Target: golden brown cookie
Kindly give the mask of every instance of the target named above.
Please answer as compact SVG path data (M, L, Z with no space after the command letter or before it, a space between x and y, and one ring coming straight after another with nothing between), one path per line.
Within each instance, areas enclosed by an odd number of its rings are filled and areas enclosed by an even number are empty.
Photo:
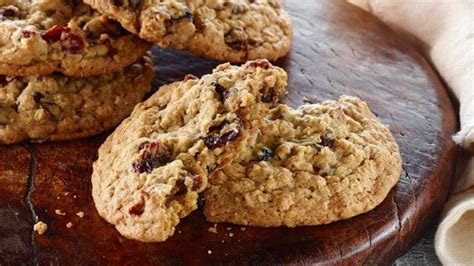
M187 76L185 81L164 86L146 101L136 107L131 116L124 121L99 149L99 159L95 162L92 178L93 196L98 213L110 223L114 224L119 232L126 237L146 242L163 241L172 236L179 221L197 208L198 194L206 188L208 173L231 161L246 142L248 132L255 128L263 113L278 101L280 95L285 92L287 75L283 70L273 66L265 60L258 60L238 67L227 64L220 65L210 74L198 79L193 76Z
M122 71L110 74L85 78L75 78L67 77L61 74L54 74L43 76L25 76L21 77L0 75L0 144L13 144L24 140L43 141L53 141L77 139L97 134L114 127L130 114L134 106L142 100L145 94L149 92L154 75L154 69L149 56L126 68Z
M128 30L136 34L142 38L163 47L188 50L198 55L223 61L240 62L261 58L275 60L287 54L291 46L292 32L292 27L289 15L281 6L280 0L248 0L230 1L208 0L85 0L86 3L97 9L104 14L118 21Z
M0 74L14 76L37 75L45 75L57 71L69 76L78 77L106 74L118 71L140 59L152 45L125 31L118 23L100 14L78 0L2 0L0 4Z
M388 127L380 122L370 111L367 105L358 98L343 96L337 101L326 101L321 104L305 105L295 110L285 105L280 105L270 111L260 129L249 140L248 144L239 153L233 162L214 172L209 178L209 187L205 194L205 214L209 222L227 222L236 224L269 227L285 225L289 227L325 224L352 217L371 210L383 201L392 187L398 182L401 171L401 159L398 146Z

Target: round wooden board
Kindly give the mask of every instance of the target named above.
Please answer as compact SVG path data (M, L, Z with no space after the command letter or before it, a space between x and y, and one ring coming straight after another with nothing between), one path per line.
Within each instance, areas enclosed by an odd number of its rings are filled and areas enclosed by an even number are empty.
M400 181L380 206L370 212L351 219L323 226L288 228L248 228L219 223L216 235L207 230L214 225L206 222L200 209L184 219L177 229L175 236L163 243L146 244L128 240L120 236L113 227L98 216L91 198L91 166L96 157L96 151L107 135L72 142L0 146L0 261L7 263L34 263L60 265L101 263L106 264L227 264L320 263L363 264L389 263L404 253L435 218L447 196L453 171L456 149L450 138L457 127L452 105L444 88L431 68L414 49L372 16L342 1L324 0L320 1L308 0L291 3L287 0L286 5L294 20L294 44L290 55L278 62L289 74L289 95L285 101L296 107L304 102L338 98L342 94L355 95L365 100L384 123L390 124L401 149L404 165ZM217 63L194 57L186 53L154 49L158 75L155 85L181 79L188 73L200 75L210 72ZM35 216L49 225L46 233L40 236L32 233ZM61 210L65 215L57 215L54 210ZM78 211L86 215L82 218L77 216ZM65 227L71 221L72 228Z

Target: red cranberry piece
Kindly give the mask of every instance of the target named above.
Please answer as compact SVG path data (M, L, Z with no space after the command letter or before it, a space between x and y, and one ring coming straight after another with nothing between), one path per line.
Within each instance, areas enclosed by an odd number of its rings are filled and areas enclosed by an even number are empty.
M70 33L60 42L63 51L67 51L73 54L79 54L83 52L85 45L84 39L80 36L76 34Z
M220 101L224 102L228 97L230 92L230 90L228 90L216 82L212 82L211 85L215 87L214 88L219 97Z
M150 197L149 193L146 193L148 192L142 190L141 193L140 201L134 205L129 209L129 214L139 216L143 214L145 209L145 205L146 199L149 199Z
M240 121L235 121L231 123L226 122L221 125L209 128L210 134L203 139L206 146L210 149L214 149L224 145L228 142L233 140L237 138L240 132L241 125Z
M23 30L21 31L24 38L29 38L37 33L34 32L29 30Z
M49 43L52 43L60 41L62 37L63 33L69 33L71 28L60 25L55 25L41 35L42 38Z
M198 77L195 76L191 74L187 74L184 79L184 81L193 80L198 80Z
M140 154L138 158L132 163L132 167L134 172L141 173L147 172L148 173L152 172L154 168L155 169L168 163L170 159L170 155L168 149L164 145L159 142L146 142L141 144L139 148Z
M268 60L264 59L257 59L259 60L252 61L248 63L247 64L248 67L253 67L257 68L258 67L266 69L269 69L272 65Z
M193 176L192 177L192 178L194 182L192 188L193 191L197 191L201 189L203 185L203 179L201 175L195 175Z
M80 36L76 34L72 33L70 28L60 25L55 25L46 32L42 34L42 38L49 43L60 42L61 48L63 51L67 51L74 54L77 54L82 52L85 46L84 39Z

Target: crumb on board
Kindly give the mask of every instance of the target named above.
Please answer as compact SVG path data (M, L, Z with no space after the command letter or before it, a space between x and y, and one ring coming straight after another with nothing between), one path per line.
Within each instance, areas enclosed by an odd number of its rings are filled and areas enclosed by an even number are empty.
M47 229L47 224L43 223L45 222L39 221L34 225L34 231L35 231L40 235L44 234Z
M78 197L75 195L73 195L73 198L76 199Z
M239 228L242 230L240 231L245 231L247 229L244 227Z
M217 224L214 224L214 226L209 228L208 231L212 233L217 234L218 233L217 228Z
M208 254L212 254L212 250L208 250Z
M229 237L233 237L235 235L233 233L229 233Z
M64 195L67 196L69 195L69 192L65 192Z
M72 228L73 226L74 225L70 222L69 221L66 225L67 228Z
M227 227L226 230L229 231L233 229L231 227Z
M84 212L80 211L81 212L77 212L76 215L81 218L85 217L84 216Z
M60 209L56 209L55 212L58 216L59 215L65 216L66 214L66 213L61 211Z

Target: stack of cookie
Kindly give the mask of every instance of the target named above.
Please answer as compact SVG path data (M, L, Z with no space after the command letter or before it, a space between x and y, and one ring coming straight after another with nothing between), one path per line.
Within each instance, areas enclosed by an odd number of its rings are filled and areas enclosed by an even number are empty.
M26 140L38 141L59 140L67 140L90 136L114 127L129 115L135 105L149 92L154 73L150 58L146 54L151 45L126 31L116 22L100 14L80 1L46 0L5 0L0 3L0 144L11 144Z
M131 116L124 121L99 149L99 158L94 164L92 180L94 200L100 215L115 226L123 236L145 242L164 241L173 234L179 221L197 208L199 193L204 192L204 212L208 221L257 226L281 226L318 225L352 217L370 210L382 202L392 187L397 183L401 170L401 160L398 146L387 126L382 124L359 98L344 96L338 100L303 106L296 110L277 102L286 91L287 74L281 69L273 66L266 60L256 60L239 67L224 64L219 66L212 73L199 79L189 75L184 81L163 86L145 102L137 106Z

